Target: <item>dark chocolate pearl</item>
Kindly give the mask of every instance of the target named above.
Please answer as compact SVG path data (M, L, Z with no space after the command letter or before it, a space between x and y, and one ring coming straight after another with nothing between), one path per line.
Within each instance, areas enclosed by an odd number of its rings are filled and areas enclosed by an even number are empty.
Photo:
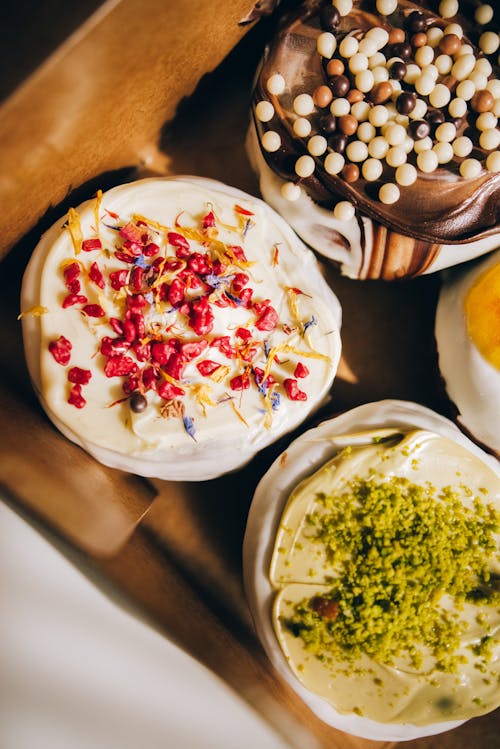
M411 92L402 92L398 97L396 101L396 107L397 111L401 114L407 115L411 113L414 109L416 104L417 98L415 93Z
M430 127L429 123L424 120L412 120L409 126L409 130L411 137L415 140L419 140L424 138L428 136L430 132Z
M402 80L406 74L407 68L404 62L400 61L395 61L391 66L390 71L390 75L392 79L397 80Z
M329 82L329 85L335 97L345 97L350 88L350 81L346 76L342 75L338 75L331 78Z
M146 397L142 395L142 394L138 392L134 392L130 397L130 407L132 411L136 413L140 413L144 411L147 407L148 403Z
M326 4L321 8L320 15L320 23L322 28L327 31L332 31L336 29L340 22L341 17L338 11L334 6L330 4Z
M454 117L450 117L446 120L454 125L457 130L460 128L464 121L464 117L458 117L452 118Z
M330 138L328 142L333 151L342 154L344 153L347 143L347 137L344 135L339 133Z
M441 124L445 122L445 115L441 110L437 109L431 109L426 114L425 118L430 125L436 127Z
M408 60L411 56L412 52L412 48L410 44L405 42L393 45L392 52L393 56L399 57L404 60Z
M425 17L423 13L419 11L413 11L408 17L406 21L406 26L410 32L415 33L421 32L426 29L426 21Z
M335 132L337 124L335 116L331 114L327 114L320 118L319 122L319 126L321 130L324 134L331 134Z

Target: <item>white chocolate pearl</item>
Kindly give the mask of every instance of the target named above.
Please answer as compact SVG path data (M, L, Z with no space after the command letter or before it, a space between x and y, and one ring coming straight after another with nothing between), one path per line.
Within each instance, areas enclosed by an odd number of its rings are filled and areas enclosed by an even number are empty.
M268 101L264 100L259 102L256 106L255 111L257 119L263 122L267 122L271 120L274 115L274 106Z
M319 156L326 152L327 146L327 142L326 138L320 135L315 135L310 138L307 145L309 153L313 156Z
M368 157L368 149L366 144L361 141L357 140L353 141L346 146L346 154L349 160L353 162L360 162L366 160Z
M411 137L407 135L404 141L401 145L405 152L407 154L411 153L414 147L414 141Z
M462 158L467 156L472 151L473 145L471 139L466 136L460 136L453 141L452 145L455 155Z
M470 80L474 83L477 91L484 90L487 84L488 80L487 76L479 71L472 71L468 78Z
M340 173L344 166L345 162L344 158L341 154L334 152L330 152L325 159L324 164L325 171L329 174L334 175Z
M380 52L377 52L369 58L369 69L374 69L379 66L382 66L386 64L386 58L384 54Z
M478 160L471 158L464 160L460 165L459 169L461 175L465 178L469 179L477 177L481 171L481 164Z
M347 201L342 201L337 203L334 209L334 216L337 220L344 221L348 221L355 217L355 210L353 204Z
M349 60L348 66L350 71L355 74L368 69L368 60L367 56L363 54L358 51Z
M433 89L435 85L435 80L433 76L428 74L420 74L415 81L414 84L416 91L421 95L428 96Z
M285 90L286 85L285 80L283 76L279 74L272 74L266 84L268 92L274 95L278 95L282 94Z
M399 93L402 89L402 87L400 81L394 79L390 79L389 81L391 85L392 89L391 99L394 101L397 99Z
M458 57L458 58L452 67L451 75L459 81L461 81L468 77L472 71L474 67L476 59L473 54L465 54Z
M377 0L376 5L377 10L381 15L388 16L394 12L397 8L398 3L397 0Z
M486 161L486 168L491 172L500 172L500 151L494 151L487 156Z
M459 5L457 0L441 0L439 7L439 15L443 18L450 18L456 15L458 12Z
M359 42L359 52L363 54L368 58L370 58L377 53L378 49L377 43L374 38L366 37Z
M495 99L492 110L491 110L494 115L498 118L500 117L500 99Z
M293 202L299 199L301 195L301 190L300 186L295 184L292 182L284 182L281 187L281 193L282 197L291 202Z
M488 77L492 72L492 68L491 64L488 59L483 57L483 58L478 58L474 67L474 71L480 72Z
M371 157L378 159L384 158L390 146L383 136L376 136L368 145L368 152Z
M500 144L500 131L495 128L483 131L480 136L479 140L479 144L483 149L488 150L492 150L497 149Z
M431 149L433 145L432 139L428 135L426 137L415 141L414 146L414 151L418 154L426 151Z
M373 76L375 84L378 83L389 80L389 72L385 66L380 65L372 69Z
M344 98L338 98L333 101L330 107L330 110L332 114L339 117L350 113L351 106L348 100Z
M310 121L302 117L296 119L293 125L293 131L296 136L301 137L306 137L310 135L311 129L311 125Z
M295 171L300 178L306 178L312 175L315 169L315 164L314 160L311 156L307 155L303 155L296 160L295 167Z
M342 41L339 47L339 51L342 57L349 58L356 54L358 51L359 44L357 40L354 36L346 36Z
M386 161L388 165L395 168L399 166L406 162L407 158L407 154L403 148L399 146L394 146L389 149L386 155Z
M452 34L456 36L460 39L463 37L463 29L461 25L457 23L452 23L447 25L444 30L444 34L447 35Z
M389 34L386 30L379 26L375 26L370 29L366 32L365 37L374 41L375 41L378 51L385 47L388 42L389 38Z
M390 145L393 146L399 145L403 142L405 138L407 133L405 129L402 125L394 124L390 124L387 130L384 134L384 136Z
M416 181L417 177L417 171L413 165L406 163L401 165L396 169L395 176L396 182L402 186L408 186L412 184Z
M407 128L408 130L409 124L409 117L406 115L400 114L398 113L394 119L395 123L404 127L406 132Z
M453 123L445 122L438 126L435 132L435 137L437 141L442 142L450 142L456 138L456 127Z
M382 105L376 105L370 110L369 115L369 121L373 126L377 127L381 127L387 122L388 118L388 112L386 107Z
M385 204L392 204L398 201L400 197L400 192L399 188L396 184L392 183L387 183L382 185L379 191L379 195L378 196L380 201Z
M459 118L463 117L466 113L468 108L465 100L461 98L454 98L450 103L448 109L450 116L455 118Z
M271 152L275 152L280 148L281 144L281 139L279 134L275 131L269 130L264 133L261 140L262 146L266 151Z
M351 113L359 123L367 120L371 108L369 103L365 101L361 101L354 103L351 107Z
M473 96L475 92L475 86L473 82L469 80L462 80L458 85L455 92L457 96L465 100L465 101L469 101Z
M486 88L492 93L495 98L500 98L500 80L498 79L490 79L487 84Z
M480 25L486 25L492 20L493 16L493 9L491 5L485 4L481 4L476 10L474 15L476 22Z
M468 44L462 44L455 56L457 58L463 55L465 55L474 54L474 50L472 46Z
M447 163L453 159L454 153L452 146L449 142L439 142L434 145L432 149L437 156L439 164Z
M336 49L337 45L336 37L332 33L328 32L323 32L325 33L320 34L317 40L317 50L320 55L325 58L330 59L333 55Z
M312 113L314 109L314 102L311 96L306 93L302 93L295 97L293 104L294 111L300 116L306 116Z
M430 173L434 171L438 166L438 158L436 153L432 150L426 150L418 154L417 159L417 163L418 167L422 172L426 173Z
M349 14L352 10L353 6L352 0L333 0L333 4L336 8L341 16L345 16Z
M374 158L369 158L363 163L362 168L362 175L366 181L376 181L381 175L383 170L383 166L382 162L378 159Z
M360 72L355 75L355 82L356 88L364 93L371 91L373 89L375 82L373 72L367 69Z
M414 63L411 63L406 66L406 73L403 80L410 85L414 85L421 74L421 68Z
M440 75L447 75L452 70L453 60L451 56L445 54L441 54L435 59L434 63Z
M432 106L439 108L446 106L450 102L451 94L449 89L446 85L442 84L437 84L431 92L429 96L429 100Z
M357 138L363 142L368 143L375 137L376 133L375 127L369 122L365 121L359 125L356 134Z
M435 82L439 76L439 72L436 66L432 64L430 64L422 68L422 75L427 75L431 76Z
M475 123L475 126L478 130L483 131L492 129L496 128L497 124L497 117L491 112L484 112L479 115Z
M438 46L444 34L443 30L436 26L427 29L427 42L430 46L434 48Z
M413 110L409 115L411 119L423 119L426 113L428 108L426 102L421 99L417 99L415 106Z
M434 50L430 45L425 45L417 49L414 56L415 62L422 67L429 65L433 62L434 58Z
M498 34L492 31L487 31L480 35L479 42L479 47L485 54L490 55L494 54L497 50L499 46L499 38Z

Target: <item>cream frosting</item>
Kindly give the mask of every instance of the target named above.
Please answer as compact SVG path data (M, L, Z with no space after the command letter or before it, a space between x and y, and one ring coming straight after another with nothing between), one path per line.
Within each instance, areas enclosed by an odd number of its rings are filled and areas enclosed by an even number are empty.
M71 234L65 217L46 233L35 250L24 277L22 293L23 331L28 368L42 405L59 430L105 464L142 475L175 480L206 480L243 465L259 450L299 424L328 394L340 356L340 305L323 278L312 253L303 246L283 220L261 201L209 179L183 177L144 180L111 189L99 201L88 201L77 209L77 228ZM186 310L157 296L158 284L142 288L149 301L143 310L146 329L141 341L208 342L208 346L195 358L184 363L181 377L169 379L185 393L169 400L175 415L165 418L160 414L168 399L140 386L149 404L141 413L134 412L122 387L127 378L105 376L106 356L99 352L103 336L116 336L108 321L112 318L123 320L131 283L130 273L122 290L111 289L108 274L121 270L130 271L138 265L147 273L152 261L164 255L176 263L176 248L167 239L168 230L188 238L189 252L224 258L225 271L196 276L204 280L204 287L185 291ZM149 223L142 228L159 248L158 253L127 263L114 256L122 243L118 231L141 215ZM76 260L80 265L79 279L88 303L101 306L104 315L98 318L83 313L84 302L63 308L62 302L69 293L63 270ZM80 388L87 405L80 409L68 402L68 371L72 366L91 371L91 380ZM209 294L213 320L209 330L193 328L192 303ZM48 346L63 336L72 343L71 361L63 366L55 360ZM250 303L243 304L233 284L236 273L246 274L253 295ZM74 239L80 227L83 239L100 237L102 249L75 253ZM165 367L149 360L140 363L130 347L125 352L139 370L154 363L158 387L163 381ZM196 365L205 359L220 365L222 379L202 375ZM212 341L226 335L239 354L228 357ZM255 367L274 378L277 384L258 389ZM87 278L93 262L104 276L104 289ZM267 299L276 313L276 321L258 326L259 317L266 312ZM284 382L293 379L304 400L291 400ZM247 376L249 389L235 390L232 386L233 377ZM236 332L239 327L250 331L251 352ZM299 361L309 372L299 380L293 374ZM200 229L208 213L216 226ZM234 247L243 249L243 256L231 254ZM175 276L175 270L166 279L169 285Z
M470 503L464 485L500 510L500 470L497 462L478 448L448 420L417 404L395 401L384 401L358 407L307 432L295 441L276 461L257 487L251 508L244 542L244 569L246 590L258 633L274 666L319 717L335 727L362 737L380 740L405 740L448 730L468 718L495 708L500 700L497 677L500 652L498 637L500 618L496 609L488 614L488 625L479 626L476 620L477 608L472 607L461 614L469 623L460 648L470 657L458 674L433 673L431 677L401 661L391 668L367 658L362 665L373 670L369 675L349 672L343 676L341 664L333 677L332 671L304 649L301 639L293 636L282 624L281 616L289 617L296 602L331 590L332 573L321 546L311 540L311 528L305 519L315 508L315 496L318 491L335 494L343 484L356 477L404 477L419 485L429 481L438 489L449 485L458 488L464 504ZM495 672L488 686L483 680L485 674L476 669L468 645L479 642L484 634L494 635L494 652L487 670ZM404 435L399 444L379 440L395 434ZM498 555L491 568L499 574ZM380 678L381 686L374 686L373 678ZM432 670L432 661L424 664Z
M458 409L458 421L479 441L500 455L500 371L484 357L468 334L465 316L464 303L468 291L480 276L500 263L500 250L474 265L448 272L443 283L436 312L435 331L441 373L445 381L447 393ZM491 310L491 321L485 316L485 324L489 326L492 339L496 336L494 310Z

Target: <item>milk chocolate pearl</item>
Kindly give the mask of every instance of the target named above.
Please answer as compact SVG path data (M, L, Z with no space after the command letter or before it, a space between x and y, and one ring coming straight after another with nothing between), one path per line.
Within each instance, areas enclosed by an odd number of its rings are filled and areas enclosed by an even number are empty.
M391 84L387 81L382 81L375 85L371 92L369 92L368 97L371 102L376 105L381 104L385 102L391 97L392 93L392 88Z
M344 63L339 59L335 58L330 60L327 64L326 69L327 75L331 77L343 75L345 68Z
M344 97L350 89L350 81L346 76L342 75L337 75L330 79L329 84L333 94L336 97Z
M414 33L421 32L426 28L426 19L423 13L418 11L411 12L406 21L406 26L410 32Z
M353 135L356 131L358 126L358 122L355 117L350 114L341 116L338 120L338 126L340 131L344 134L348 136Z
M329 139L329 144L333 151L340 154L344 153L347 143L347 138L345 135L338 133Z
M414 34L411 39L411 43L414 48L419 48L427 44L427 36L424 32L420 32L415 34Z
M390 71L390 75L392 79L397 80L402 80L406 74L407 68L404 62L400 61L395 61L391 66Z
M322 108L327 107L331 103L333 96L331 90L328 86L324 85L320 85L314 90L313 95L313 99L314 103L317 107Z
M411 113L415 107L417 98L415 93L411 92L402 92L399 96L396 101L396 107L397 111L401 114L407 115Z
M442 53L447 55L452 56L460 49L462 43L460 38L454 34L445 34L441 39L439 43L439 49Z
M348 101L348 102L352 104L363 100L364 96L363 92L362 92L357 89L351 89L348 93L346 97Z
M396 27L392 27L389 32L388 45L395 45L401 43L405 41L406 37L405 33L403 29Z
M132 411L136 413L140 413L144 411L147 407L148 403L145 396L138 392L133 392L130 398L129 404Z
M403 60L407 60L411 57L412 53L412 48L410 44L406 42L402 42L393 45L392 50L393 55L397 57L401 57Z
M331 134L335 132L337 128L337 121L335 116L331 114L327 114L320 118L319 123L320 130L327 135Z
M471 100L471 106L474 111L478 113L483 113L491 110L494 103L494 99L493 94L488 90L484 89L476 92L473 96Z
M341 18L339 11L332 5L323 5L320 12L320 20L321 26L324 30L332 32L336 29L340 22Z
M352 163L348 163L350 164L346 164L342 170L342 176L345 181L349 183L352 183L358 180L359 176L359 170L358 166Z
M430 127L429 123L424 120L413 120L409 126L409 132L411 137L415 140L420 140L428 136L430 132Z

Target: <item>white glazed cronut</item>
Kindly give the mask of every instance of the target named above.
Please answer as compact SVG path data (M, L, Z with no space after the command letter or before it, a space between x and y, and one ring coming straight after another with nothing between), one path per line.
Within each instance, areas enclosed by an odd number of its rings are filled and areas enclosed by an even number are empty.
M22 290L23 335L29 372L44 409L61 432L106 465L147 476L176 480L205 480L243 466L259 450L301 423L328 395L340 357L340 305L322 276L315 259L279 216L262 201L212 180L188 177L143 180L116 187L70 211L42 237L25 272Z
M257 631L272 663L320 719L348 733L376 740L405 740L442 732L499 706L500 622L500 469L497 461L466 438L452 422L416 403L389 400L359 406L304 433L275 461L257 488L250 511L244 545L245 586Z
M444 278L436 314L435 334L439 358L439 366L449 396L457 408L457 420L474 438L498 456L500 456L500 252L496 251L487 257L465 267L448 272Z
M286 15L266 51L256 79L247 149L265 200L281 213L307 244L336 263L344 274L356 279L382 278L390 280L432 272L469 260L499 247L500 134L497 120L500 110L500 82L497 75L498 22L476 14L472 2L461 0L459 14L439 18L427 4L398 0L307 0Z

